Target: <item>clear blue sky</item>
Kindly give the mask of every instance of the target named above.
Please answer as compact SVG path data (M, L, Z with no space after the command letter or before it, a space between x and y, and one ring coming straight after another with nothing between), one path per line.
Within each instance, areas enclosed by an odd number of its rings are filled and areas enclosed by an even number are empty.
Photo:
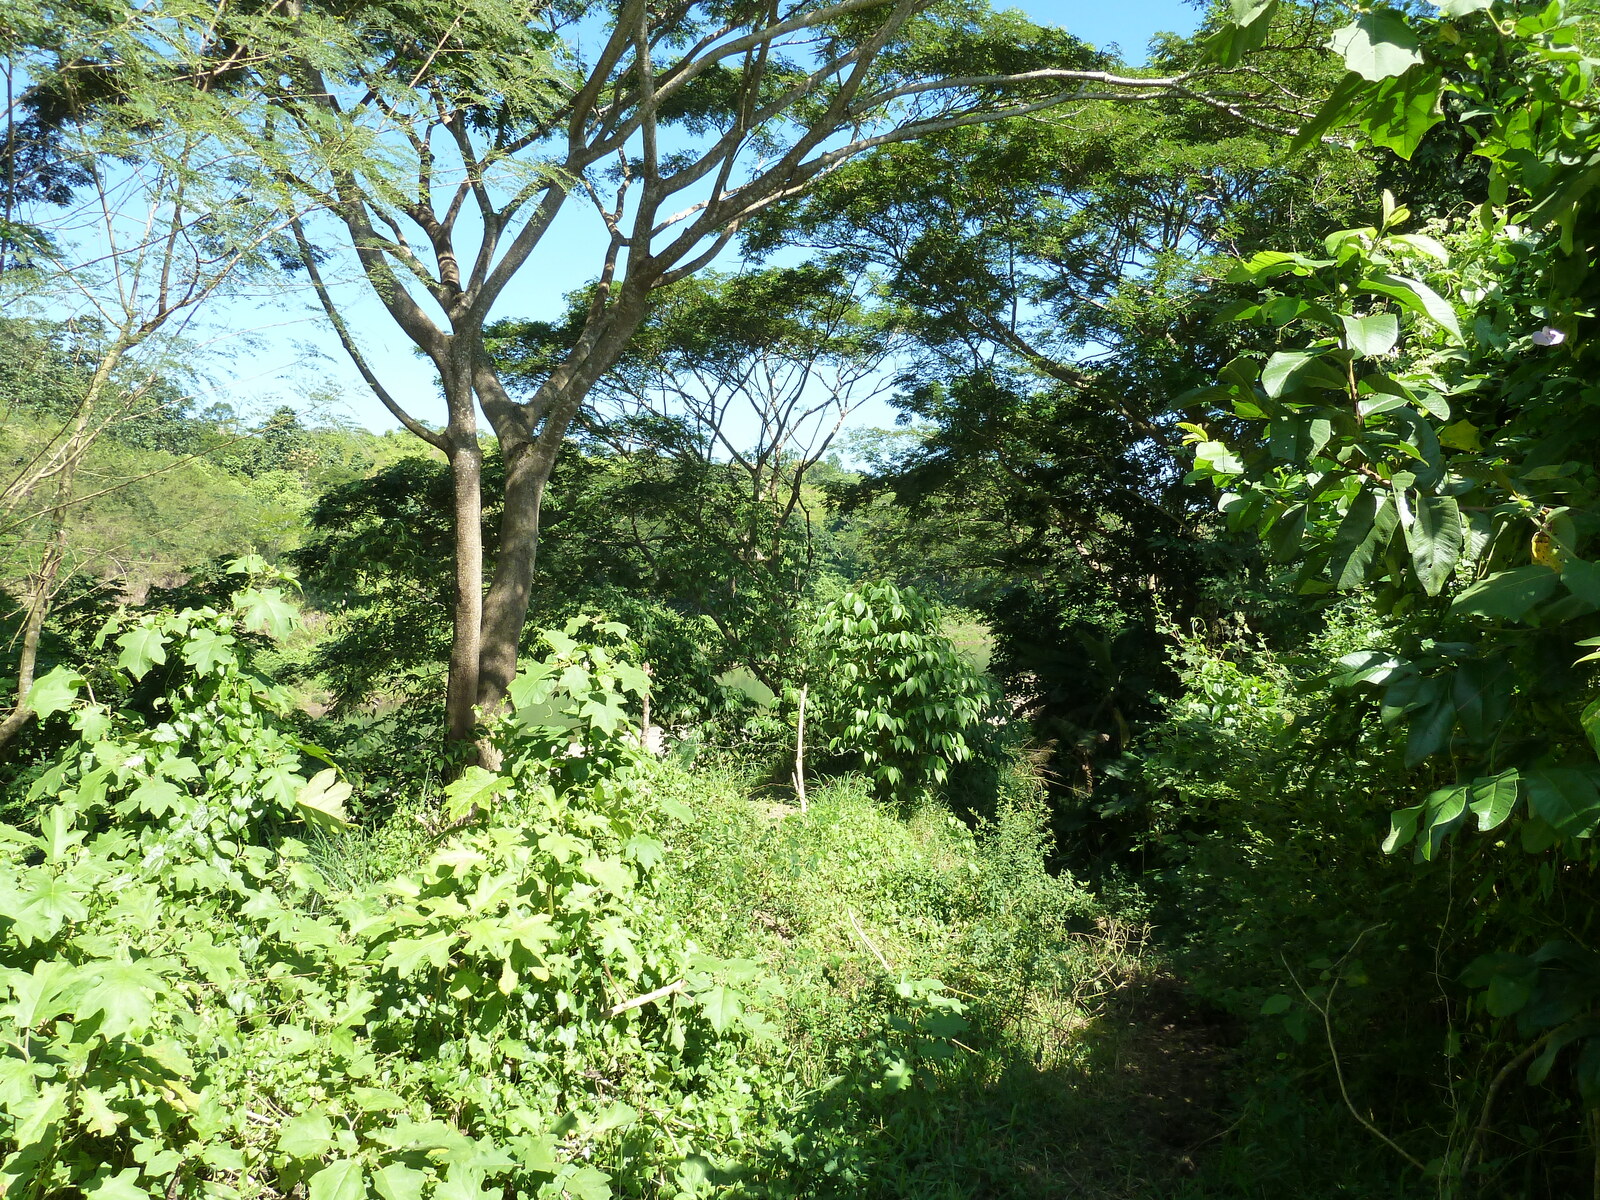
M233 314L246 326L272 324L258 331L247 361L239 361L209 399L229 400L247 416L260 416L276 404L289 403L303 408L302 397L312 389L330 385L341 395L343 415L377 431L397 426L356 374L319 314L307 306L280 313L248 314L235 305ZM1023 0L1009 4L997 0L997 6L1020 8L1036 21L1060 26L1101 48L1116 44L1129 63L1143 63L1148 42L1158 32L1190 33L1200 21L1201 10L1182 0ZM499 315L549 317L561 312L563 295L591 279L597 268L600 227L590 208L575 198L501 303ZM361 295L365 287L354 284L345 294L354 304L348 314L369 357L395 396L420 419L433 423L444 418L430 364L420 359L374 300ZM886 410L868 416L868 424L886 420Z

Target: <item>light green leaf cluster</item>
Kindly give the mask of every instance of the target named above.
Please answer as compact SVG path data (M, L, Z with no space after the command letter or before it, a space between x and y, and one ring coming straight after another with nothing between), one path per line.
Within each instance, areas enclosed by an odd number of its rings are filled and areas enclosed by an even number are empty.
M270 589L253 579L230 607L121 619L102 631L123 653L99 688L143 698L116 715L82 693L88 683L68 673L41 683L36 703L53 714L70 708L81 741L33 786L38 831L0 827L0 1191L117 1197L236 1196L273 1192L329 1200L491 1197L510 1186L531 1197L610 1196L611 1176L586 1160L623 1127L694 1131L747 1104L747 1090L661 1089L660 1080L736 1080L739 1040L773 1035L761 1010L776 988L752 961L719 959L689 948L656 899L652 874L665 852L643 823L642 784L617 697L646 685L643 672L579 638L582 623L550 636L553 654L525 671L516 711L500 725L504 772L469 771L450 790L472 818L447 826L415 872L343 888L330 884L293 822L312 822L337 839L352 792L331 767L306 779L301 763L324 756L286 731L287 697L250 672L245 631ZM595 1072L620 1072L609 1086L633 1099L586 1102ZM279 593L268 626L286 627L293 609ZM144 717L153 682L165 691Z
M938 610L913 590L876 582L846 592L819 613L816 637L822 664L820 724L833 751L857 755L882 792L904 795L921 786L944 782L952 765L972 758L975 733L992 709L993 697L986 678L966 661L942 632Z

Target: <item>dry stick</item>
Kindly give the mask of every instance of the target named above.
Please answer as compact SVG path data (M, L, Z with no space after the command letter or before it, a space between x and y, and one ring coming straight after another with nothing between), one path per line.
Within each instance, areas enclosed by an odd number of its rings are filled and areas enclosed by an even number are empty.
M1494 1104L1500 1091L1514 1073L1523 1067L1539 1053L1549 1042L1565 1032L1578 1020L1588 1019L1581 1017L1550 1030L1522 1050L1498 1071L1488 1087L1471 1140L1466 1149L1459 1169L1463 1180L1481 1152L1484 1135L1490 1130L1489 1119Z
M686 980L681 978L672 983L630 1000L620 1003L609 1010L609 1016L614 1018L634 1009L683 991L687 985Z
M794 786L802 814L807 811L807 797L804 770L804 758L805 713L808 688L808 684L800 689L797 723L797 732L793 778Z
M858 922L853 910L847 909L847 914L856 933L860 939L881 965L886 973L893 974L893 969L879 948L871 941Z
M1307 1003L1322 1016L1337 1083L1345 1106L1362 1127L1400 1155L1411 1165L1421 1171L1426 1172L1426 1166L1380 1130L1374 1123L1360 1113L1348 1092L1334 1037L1330 1015L1333 996L1339 981L1337 977L1330 986L1326 1003L1321 1005L1313 1001L1294 973L1284 962L1284 966L1295 986ZM1369 930L1362 933L1344 958L1348 958Z

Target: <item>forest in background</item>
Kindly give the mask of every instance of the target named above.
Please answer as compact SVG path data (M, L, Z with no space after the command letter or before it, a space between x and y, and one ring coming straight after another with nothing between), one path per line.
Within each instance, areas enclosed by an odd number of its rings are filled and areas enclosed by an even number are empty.
M219 6L1 8L9 97L0 228L0 568L8 707L0 732L0 1194L28 1197L899 1197L1600 1196L1600 958L1595 954L1593 834L1600 828L1600 544L1592 328L1600 182L1594 16L1577 5L1453 0L1435 8L1234 1L1133 68L1061 31L967 3ZM308 291L400 428L381 435L282 406L262 420L195 397L230 394L212 341L247 300ZM603 217L594 277L554 320L517 317L510 287L565 204ZM417 347L409 365L372 359L357 321L388 321ZM437 374L439 412L415 414L383 381L404 370ZM897 424L865 430L859 414L886 400Z

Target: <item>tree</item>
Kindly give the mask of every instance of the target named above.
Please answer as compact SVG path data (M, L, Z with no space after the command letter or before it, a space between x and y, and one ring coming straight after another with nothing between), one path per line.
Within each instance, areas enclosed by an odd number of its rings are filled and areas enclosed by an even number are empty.
M656 591L713 621L726 645L725 656L779 692L793 663L800 610L812 591L818 567L815 475L853 409L891 388L890 359L899 341L893 311L866 305L864 280L810 267L702 274L657 291L646 316L616 365L597 382L578 418L585 447L610 465L613 501ZM585 323L586 297L582 297L561 326L508 322L497 328L493 348L514 391L530 378L536 387L549 360L565 352Z
M455 482L456 578L448 708L451 737L470 737L475 706L498 707L510 677L533 586L540 508L555 459L588 391L618 361L648 310L650 294L708 266L749 220L873 147L1058 106L1182 94L1234 113L1249 99L1244 90L1209 97L1202 88L1225 67L1163 75L1117 74L1108 60L1067 35L951 0L846 0L732 8L688 1L659 11L639 0L624 0L599 18L587 4L552 4L531 24L520 7L411 5L402 21L358 12L370 54L337 64L300 54L281 78L276 64L257 81L274 105L273 147L286 147L280 170L288 185L326 205L374 295L440 374L446 420L434 429L400 408L364 356L321 271L324 248L306 226L297 227L304 259L331 322L363 374L399 422L448 457ZM588 199L606 228L591 303L571 348L521 400L510 396L483 341L492 313L574 195ZM485 595L480 409L498 440L506 468L496 567Z
M33 682L41 629L63 574L71 509L107 489L79 489L78 472L93 447L110 432L145 421L171 407L170 382L202 305L243 277L274 265L274 240L287 236L288 213L254 203L234 169L238 146L230 140L237 102L193 87L191 29L181 16L146 30L127 22L109 29L85 13L48 27L6 25L8 63L29 80L25 93L11 106L4 164L17 186L7 197L0 237L1 280L10 314L50 323L61 336L35 336L52 347L37 363L11 363L6 370L29 383L10 403L26 401L28 390L50 393L8 479L0 480L0 532L28 562L14 708L0 725L2 747L33 715L23 702ZM18 111L57 112L89 83L99 89L107 62L118 64L122 103L73 108L73 120L18 131ZM18 148L33 137L33 159Z

